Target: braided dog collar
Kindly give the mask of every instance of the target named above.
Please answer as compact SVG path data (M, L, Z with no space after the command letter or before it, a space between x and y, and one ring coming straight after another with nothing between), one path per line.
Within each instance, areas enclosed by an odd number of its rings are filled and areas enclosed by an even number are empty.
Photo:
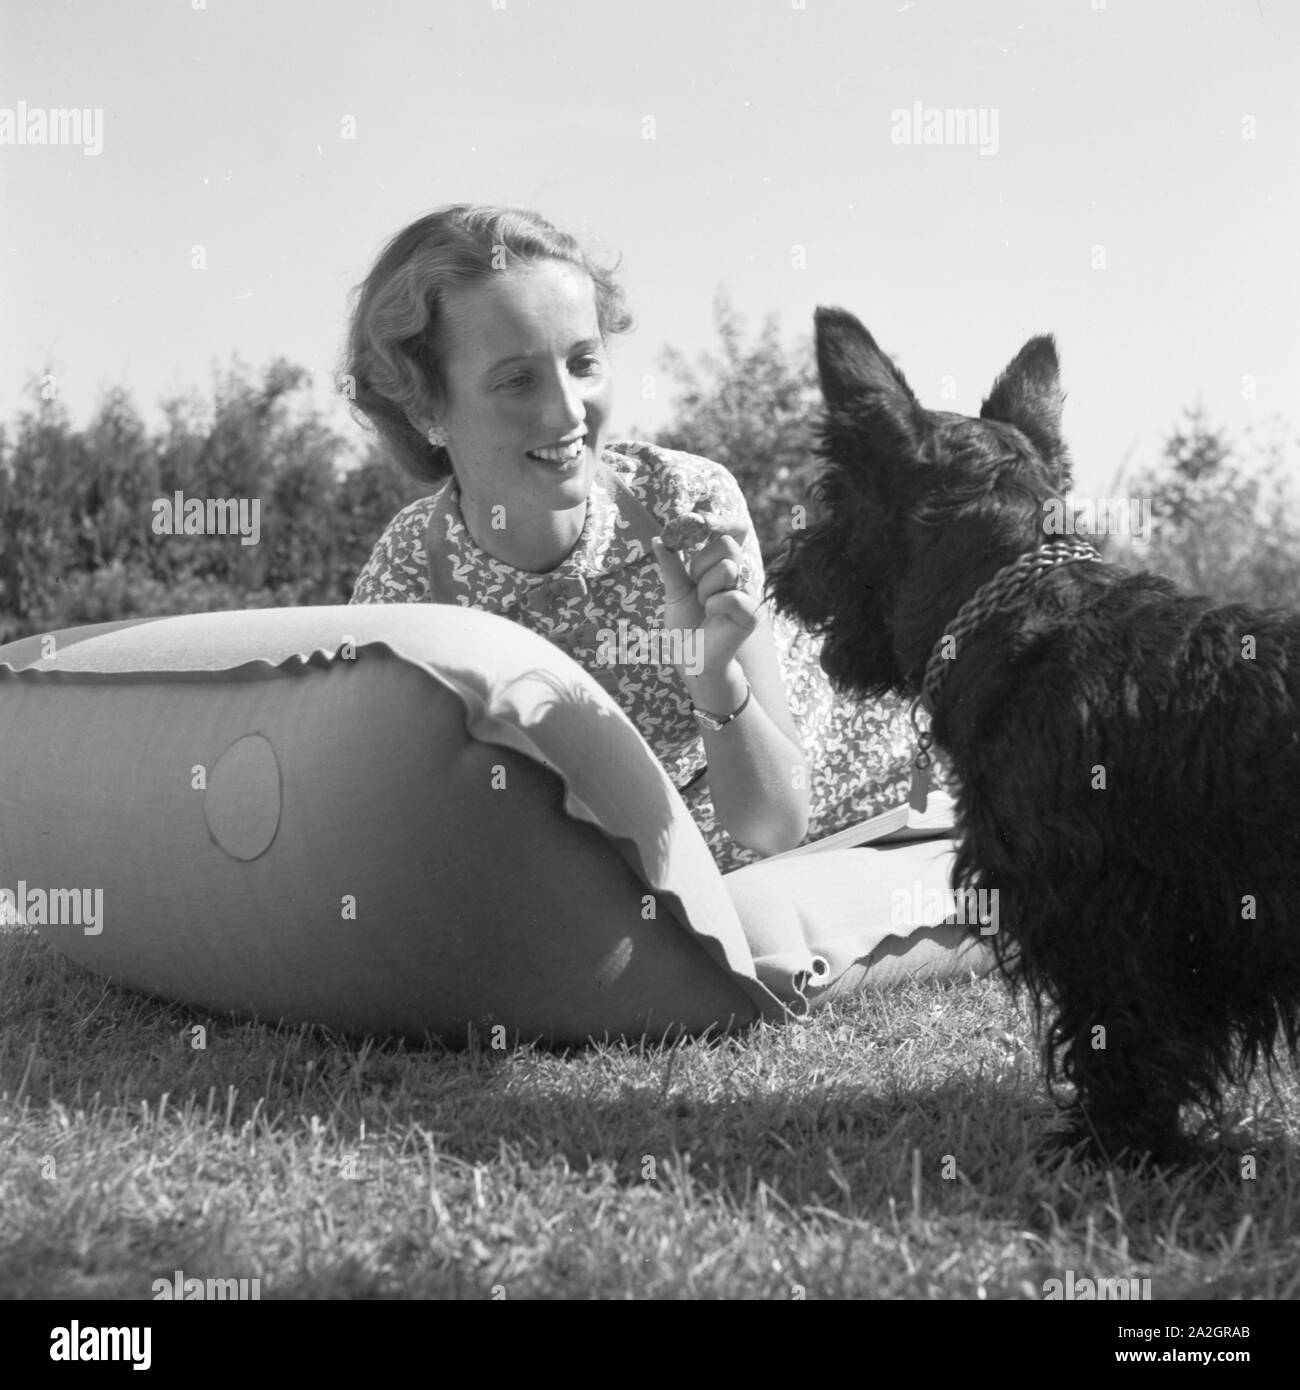
M919 701L929 715L933 715L948 660L955 659L950 647L956 647L1004 602L1018 594L1044 572L1063 564L1084 561L1100 561L1102 557L1089 542L1056 540L1042 545L1002 568L961 606L951 626L936 643L926 664Z
M975 592L960 608L949 630L935 644L924 670L921 692L911 705L910 716L918 741L918 749L913 760L909 803L918 813L924 813L927 802L934 737L930 730L921 728L917 719L917 708L922 705L932 718L948 660L956 658L948 650L949 641L955 647L983 622L986 617L1007 599L1017 594L1047 569L1071 562L1101 560L1099 552L1088 542L1076 541L1050 541L1005 566Z

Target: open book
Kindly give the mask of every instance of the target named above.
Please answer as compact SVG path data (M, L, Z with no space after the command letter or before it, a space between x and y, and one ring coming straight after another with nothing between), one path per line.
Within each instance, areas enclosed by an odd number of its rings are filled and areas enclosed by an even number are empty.
M871 843L893 843L941 835L946 831L955 834L955 805L949 793L942 790L930 789L925 812L918 812L906 802L879 815L823 838L770 858L764 862L838 849L844 849Z

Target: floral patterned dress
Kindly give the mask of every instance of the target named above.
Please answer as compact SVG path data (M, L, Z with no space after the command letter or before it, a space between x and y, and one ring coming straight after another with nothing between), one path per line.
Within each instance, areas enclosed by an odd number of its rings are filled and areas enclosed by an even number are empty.
M478 548L463 521L454 480L404 508L387 526L353 587L352 603L434 602L425 534L437 537L438 601L454 601L514 620L561 647L594 677L627 714L676 784L723 872L763 857L737 844L717 821L707 782L704 749L685 687L668 652L657 647L652 634L662 633L663 592L652 554L644 540L643 507L660 526L697 512L749 515L740 489L728 471L710 460L644 443L623 442L607 446L590 494L584 528L572 553L554 570L542 575L518 570ZM820 640L778 615L772 628L791 710L811 769L809 839L819 839L906 799L913 735L905 705L896 700L860 703L834 694L818 663ZM764 577L752 525L744 547L757 585Z

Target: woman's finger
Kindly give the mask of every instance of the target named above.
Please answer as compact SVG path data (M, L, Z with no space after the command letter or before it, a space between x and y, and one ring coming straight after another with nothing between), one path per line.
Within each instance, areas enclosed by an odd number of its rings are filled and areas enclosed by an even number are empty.
M694 593L695 585L678 555L667 547L659 537L655 537L651 542L655 559L661 576L667 601L676 603Z
M719 533L713 536L702 546L687 555L688 570L697 581L712 566L723 560L730 560L738 562L743 552L740 545L733 537Z
M702 604L711 597L722 592L744 588L742 567L739 561L728 558L719 561L696 578L696 590Z
M745 631L753 630L758 621L759 603L755 598L741 590L731 589L712 595L703 604L706 619L726 618Z

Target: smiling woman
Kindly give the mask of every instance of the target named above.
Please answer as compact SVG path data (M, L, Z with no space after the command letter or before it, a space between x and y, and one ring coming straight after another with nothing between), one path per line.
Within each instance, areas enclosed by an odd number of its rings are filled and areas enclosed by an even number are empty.
M559 645L592 675L626 712L676 784L722 870L732 869L841 829L904 799L911 730L900 707L837 701L819 668L817 639L793 625L773 620L763 600L764 571L745 499L729 472L708 459L636 441L608 441L614 399L609 347L632 323L613 273L535 212L456 204L418 219L385 247L357 293L344 364L360 415L376 429L403 470L437 489L398 513L379 539L354 588L353 603L450 603L503 615Z
M421 219L393 240L362 287L350 329L348 374L356 384L356 405L396 448L399 463L420 478L453 474L434 495L393 522L356 587L353 601L440 601L490 609L529 625L589 666L602 665L608 685L669 765L691 760L679 786L707 773L712 810L735 843L766 855L794 846L807 829L808 778L761 598L759 554L743 499L730 476L708 461L635 446L622 450L606 445L613 397L607 340L631 325L615 282L570 239L532 212L455 206ZM650 631L698 635L698 643L667 643L684 658L669 668L637 666L626 674L593 659L592 633L616 631L619 621ZM688 551L670 549L659 534L682 516L710 508L716 520L701 543ZM399 578L411 522L419 533L412 574Z
M580 270L560 262L544 261L529 269L488 283L447 288L441 308L442 389L436 425L431 418L426 429L437 429L453 451L461 508L469 529L483 549L519 569L538 572L555 568L575 546L585 519L586 502L605 439L612 402L612 386L591 283Z
M417 481L440 484L453 470L446 442L433 442L415 420L432 415L432 403L447 391L435 325L441 316L443 293L489 283L522 266L547 263L579 270L592 289L596 320L595 346L603 352L611 337L630 331L633 323L613 274L584 253L576 241L526 210L455 205L418 219L389 241L359 291L347 341L345 370L354 387L355 404L388 445L396 462Z

